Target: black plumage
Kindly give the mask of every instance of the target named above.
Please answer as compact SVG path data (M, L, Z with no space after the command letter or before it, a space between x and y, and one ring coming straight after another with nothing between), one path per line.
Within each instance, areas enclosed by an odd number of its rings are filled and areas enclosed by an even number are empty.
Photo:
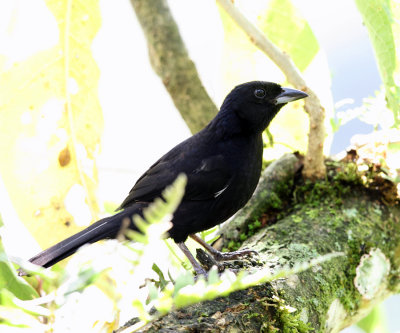
M120 230L123 217L131 218L133 214L141 214L142 210L157 197L160 197L165 187L171 184L181 172L187 175L187 184L184 196L172 219L173 227L167 232L188 256L198 273L204 273L188 252L183 242L191 235L210 228L225 221L244 206L254 192L260 176L263 150L262 133L283 105L291 101L303 98L307 96L304 92L282 87L275 83L255 81L242 84L234 88L226 98L215 118L201 131L179 144L163 156L140 177L120 207L121 212L96 222L89 227L31 258L30 261L41 266L48 267L73 253L82 245L107 238L115 238ZM221 254L212 249L208 249L219 259L230 259L249 252L236 252L232 254ZM135 225L131 222L130 228L135 229ZM197 237L192 237L198 241Z

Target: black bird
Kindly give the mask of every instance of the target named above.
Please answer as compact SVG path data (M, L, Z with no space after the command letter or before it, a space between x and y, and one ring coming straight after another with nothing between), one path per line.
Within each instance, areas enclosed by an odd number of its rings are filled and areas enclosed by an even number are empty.
M307 94L301 91L282 87L276 83L257 81L253 81L236 86L225 99L216 117L201 131L176 146L157 161L140 177L120 207L122 211L110 217L102 219L80 232L43 251L29 260L33 263L47 268L74 253L82 245L104 239L116 237L122 225L122 220L127 217L131 220L130 228L137 230L131 218L135 214L141 214L143 209L156 198L160 197L165 187L171 184L181 172L187 175L187 183L185 193L181 203L173 215L172 226L168 233L178 245L189 259L197 274L206 274L191 254L183 242L190 236L204 246L218 260L228 260L253 252L247 250L224 253L217 251L197 237L194 233L208 229L225 221L245 205L252 195L260 177L263 147L262 134L273 118L286 103L307 97Z

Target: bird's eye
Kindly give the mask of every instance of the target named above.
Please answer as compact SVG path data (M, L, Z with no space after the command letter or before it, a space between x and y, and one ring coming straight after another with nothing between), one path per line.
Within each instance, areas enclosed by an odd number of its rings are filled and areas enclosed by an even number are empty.
M260 98L260 99L265 97L266 93L264 89L256 89L254 92L255 97Z

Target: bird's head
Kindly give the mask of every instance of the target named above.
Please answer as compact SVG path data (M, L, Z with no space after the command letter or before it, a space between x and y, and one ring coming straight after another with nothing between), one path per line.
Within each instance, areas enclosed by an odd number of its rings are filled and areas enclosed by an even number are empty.
M307 97L308 95L302 91L289 88L283 88L278 84L270 82L257 81L253 81L236 86L229 94L221 107L222 113L233 112L238 117L241 129L245 131L256 132L262 132L269 124L273 118L286 103Z

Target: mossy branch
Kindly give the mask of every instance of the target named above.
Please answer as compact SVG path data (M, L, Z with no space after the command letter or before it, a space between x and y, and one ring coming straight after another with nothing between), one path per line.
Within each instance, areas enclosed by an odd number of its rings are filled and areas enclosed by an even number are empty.
M396 200L390 206L375 186L365 186L362 179L357 175L357 169L351 165L342 167L337 165L330 167L327 179L316 183L306 182L298 182L293 189L291 201L292 210L285 209L277 223L262 229L241 246L258 251L258 265L248 269L255 270L268 268L272 273L284 267L311 260L327 253L343 252L345 255L313 267L301 273L234 293L229 296L205 302L172 312L147 326L141 331L148 332L194 331L209 332L244 331L249 332L272 332L278 330L296 332L336 332L356 322L385 298L400 290L400 227L400 206Z
M168 91L176 107L181 114L184 120L193 134L197 132L207 125L210 120L214 117L218 110L203 86L194 63L189 56L181 36L177 25L171 13L166 0L131 0L134 10L146 37L149 53L150 62L154 70L161 79L164 85Z

